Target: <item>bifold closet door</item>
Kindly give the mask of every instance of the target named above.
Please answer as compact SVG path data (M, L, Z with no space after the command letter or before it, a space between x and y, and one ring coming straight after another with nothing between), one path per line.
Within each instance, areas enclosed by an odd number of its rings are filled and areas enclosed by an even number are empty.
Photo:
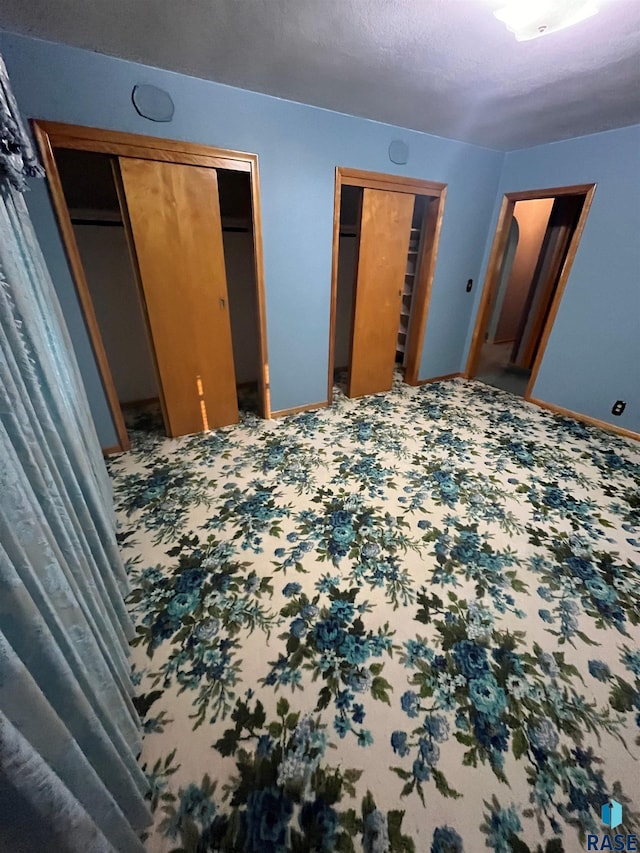
M238 422L238 412L217 179L215 169L181 164L121 157L119 164L131 232L158 370L168 431L173 437Z
M393 381L396 347L415 198L412 194L365 189L363 195L352 335L350 367L347 393L350 398L391 390Z

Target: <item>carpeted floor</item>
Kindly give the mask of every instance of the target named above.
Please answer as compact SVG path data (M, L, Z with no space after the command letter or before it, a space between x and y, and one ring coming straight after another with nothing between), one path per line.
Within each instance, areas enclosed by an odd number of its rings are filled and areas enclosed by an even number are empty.
M132 586L131 604L140 628L133 656L146 735L142 759L151 782L156 822L147 842L149 851L236 851L243 853L351 851L407 853L583 851L588 833L603 833L600 808L612 796L624 807L623 832L634 832L639 819L640 721L640 449L633 443L549 414L488 386L460 380L413 389L398 384L391 393L353 401L338 395L335 407L266 423L248 415L239 426L178 440L137 432L133 451L109 462Z

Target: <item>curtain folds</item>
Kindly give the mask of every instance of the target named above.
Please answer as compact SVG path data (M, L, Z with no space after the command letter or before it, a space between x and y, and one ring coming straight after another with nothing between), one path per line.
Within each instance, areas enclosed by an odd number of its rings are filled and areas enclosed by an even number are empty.
M109 483L77 369L55 294L21 194L0 168L0 804L0 850L143 852L139 834L152 820L144 798L148 784L135 759L140 750L139 722L133 704L127 643L134 631L123 602L128 587L117 545ZM0 59L0 82L7 86Z

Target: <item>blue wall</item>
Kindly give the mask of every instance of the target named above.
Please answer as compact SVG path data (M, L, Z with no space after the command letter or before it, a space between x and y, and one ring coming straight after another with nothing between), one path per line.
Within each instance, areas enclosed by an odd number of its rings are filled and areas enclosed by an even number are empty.
M506 155L491 231L493 235L503 193L574 184L596 183L597 187L589 215L533 392L535 398L640 433L640 125L512 152ZM612 404L618 399L626 400L627 408L621 417L611 415ZM485 255L485 268L491 243L490 238Z
M473 294L465 294L466 279L478 279L504 155L498 152L273 98L60 45L0 32L0 44L23 116L192 141L259 154L268 340L273 410L277 410L326 400L327 384L334 177L335 165L405 175L447 183L449 187L420 372L421 379L459 371L473 305ZM113 425L107 412L44 187L39 184L28 199L36 227L68 318L103 446L116 443ZM131 103L131 87L140 82L156 84L170 92L177 106L172 124L157 125L138 116ZM404 168L393 165L387 155L390 141L402 137L410 147L410 160Z

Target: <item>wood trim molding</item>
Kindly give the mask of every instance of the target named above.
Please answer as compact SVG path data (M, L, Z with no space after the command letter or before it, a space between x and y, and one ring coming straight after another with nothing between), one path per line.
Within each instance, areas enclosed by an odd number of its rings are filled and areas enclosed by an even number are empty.
M160 404L160 398L156 396L154 397L144 398L120 403L121 408L124 410L137 408L153 404Z
M340 224L341 186L340 170L338 166L335 171L333 229L332 256L331 288L330 297L329 349L328 354L328 385L327 394L328 404L331 405L333 401L334 373L335 369L335 340L337 317L337 290L339 255Z
M601 429L633 440L640 441L640 433L617 426L608 422L604 421L558 406L551 404L530 396L525 396L526 401L553 413L576 420Z
M422 195L439 196L445 191L447 185L443 183L430 181L397 175L360 170L341 167L337 167L336 174L340 179L340 183L353 186Z
M51 200L57 217L63 244L73 279L98 369L118 440L117 451L125 451L130 449L130 443L97 320L65 198L50 139L38 123L33 122L34 134L46 172Z
M161 148L154 150L145 146L137 146L130 144L99 143L92 140L77 140L69 138L60 143L57 139L54 144L56 148L63 148L86 151L116 156L159 161L210 168L219 168L250 173L251 169L250 163L244 160L212 156L197 155L176 151L167 151Z
M583 184L558 187L545 188L507 193L505 196L515 203L516 201L559 197L567 195L586 195L595 185L591 183Z
M422 253L419 263L419 274L414 293L406 345L407 350L404 380L408 385L418 385L418 376L427 323L443 218L446 198L446 186L440 195L430 204L424 228Z
M263 253L263 240L259 170L257 155L251 155L251 193L255 274L258 321L258 342L260 357L260 368L258 378L258 388L263 418L267 419L271 417L270 380L269 368L266 311L266 298Z
M231 169L237 171L250 171L251 164L257 161L257 155L218 148L201 144L108 130L34 119L31 123L49 137L52 147L58 147L146 159L154 159ZM184 156L195 159L185 161ZM204 162L197 163L198 158Z
M459 378L466 378L464 373L459 372L455 372L457 373L452 373L420 380L416 381L416 385L421 386L432 383L443 381L451 380Z
M266 320L266 300L264 284L263 246L258 163L258 155L212 147L200 144L33 119L31 125L44 163L54 207L59 223L62 239L67 255L110 409L123 450L130 447L94 311L76 243L53 151L54 147L165 161L245 172L250 175L251 187L254 255L260 361L258 384L263 418L271 417Z
M117 454L124 452L124 449L117 445L113 445L102 449L102 455L105 457Z
M312 403L300 406L274 411L271 414L271 418L278 418L303 412L317 409L326 408L330 405L328 401L324 401L320 402Z
M423 263L425 256L421 259L419 279L414 294L415 303L407 341L408 353L405 380L410 385L418 384L417 376L428 314L443 217L447 185L442 183L388 174L353 169L337 166L335 173L333 231L328 364L328 406L333 400L337 295L341 193L343 185L428 196L437 199L435 221L425 223L425 229L433 225L433 239L427 265ZM425 239L423 252L427 253L430 241Z
M532 394L552 329L578 248L582 237L597 185L592 183L586 191L582 209L565 258L540 339L532 369L530 379L525 394L525 399Z

